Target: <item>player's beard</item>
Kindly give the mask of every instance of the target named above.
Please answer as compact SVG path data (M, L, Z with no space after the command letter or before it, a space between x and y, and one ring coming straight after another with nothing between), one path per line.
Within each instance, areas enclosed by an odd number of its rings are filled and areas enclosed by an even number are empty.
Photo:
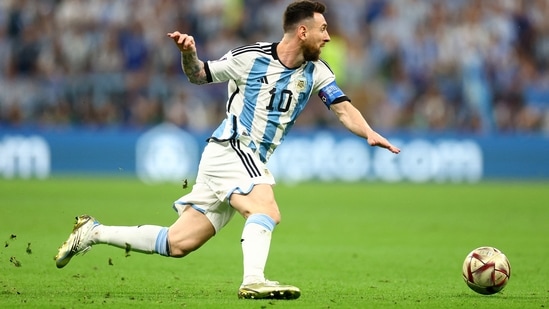
M321 51L321 49L315 45L307 43L303 45L303 52L304 60L307 61L315 61L319 60Z

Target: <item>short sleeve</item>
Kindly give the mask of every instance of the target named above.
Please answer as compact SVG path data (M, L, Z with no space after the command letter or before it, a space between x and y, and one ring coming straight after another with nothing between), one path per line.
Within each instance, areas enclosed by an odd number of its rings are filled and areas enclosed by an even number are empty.
M231 50L218 60L210 60L205 63L205 69L207 76L208 82L215 83L226 82L226 81L239 79L243 74L247 66L243 58L238 56L233 56Z
M316 86L316 90L318 93L318 95L324 104L329 108L333 104L339 103L345 101L351 101L345 94L338 86L336 82L335 75L326 62L321 60L317 62L317 77L318 83Z

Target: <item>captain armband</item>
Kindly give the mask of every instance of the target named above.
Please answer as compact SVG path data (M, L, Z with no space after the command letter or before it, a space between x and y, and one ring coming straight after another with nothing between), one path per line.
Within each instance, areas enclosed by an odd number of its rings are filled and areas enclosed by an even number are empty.
M328 108L333 104L339 103L345 101L350 101L350 100L337 85L335 81L333 81L319 91L318 95L322 101Z

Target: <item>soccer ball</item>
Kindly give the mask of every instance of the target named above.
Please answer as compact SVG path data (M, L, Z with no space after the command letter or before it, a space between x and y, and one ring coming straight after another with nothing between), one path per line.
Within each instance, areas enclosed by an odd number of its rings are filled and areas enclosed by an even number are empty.
M501 251L493 247L486 246L484 247L480 247L470 252L465 259L462 270L463 278L466 284L475 292L486 295L494 294L502 290L508 282L511 274L511 267L508 259Z

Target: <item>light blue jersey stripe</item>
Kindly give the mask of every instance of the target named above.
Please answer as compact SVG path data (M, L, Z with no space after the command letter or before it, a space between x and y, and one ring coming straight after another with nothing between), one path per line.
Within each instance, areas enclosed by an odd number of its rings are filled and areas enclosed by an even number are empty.
M314 64L312 63L310 61L304 69L304 76L306 80L306 87L304 91L300 93L297 104L292 114L290 123L288 124L283 136L281 137L280 142L282 142L287 134L290 130L296 121L296 120L299 115L304 109L308 102L310 97L313 85Z
M250 85L261 84L261 83L260 78L265 76L270 63L270 59L265 57L261 58L257 58L252 67L249 74L247 81L247 86L244 95L245 102L242 112L239 117L241 123L249 133L252 129L252 124L254 119L258 96L261 89L261 85L259 85L256 87L250 87Z

